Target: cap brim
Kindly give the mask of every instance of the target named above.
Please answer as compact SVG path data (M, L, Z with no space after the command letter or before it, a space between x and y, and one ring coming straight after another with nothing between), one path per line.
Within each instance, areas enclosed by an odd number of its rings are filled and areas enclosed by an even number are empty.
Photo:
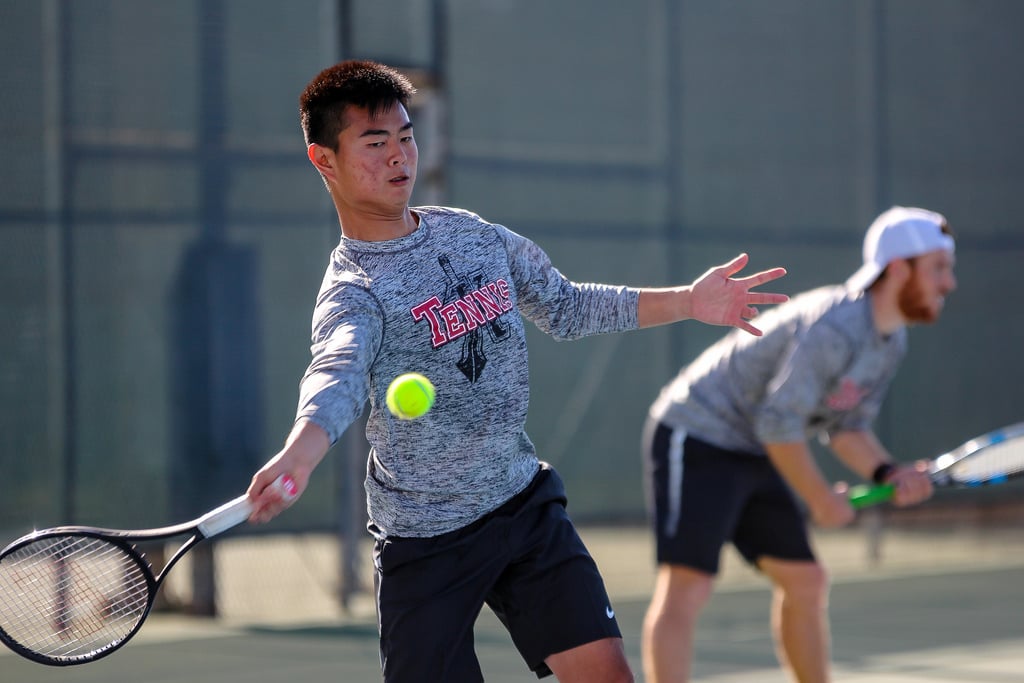
M857 291L863 291L870 287L877 279L885 268L875 263L866 263L847 279L846 284L848 288Z

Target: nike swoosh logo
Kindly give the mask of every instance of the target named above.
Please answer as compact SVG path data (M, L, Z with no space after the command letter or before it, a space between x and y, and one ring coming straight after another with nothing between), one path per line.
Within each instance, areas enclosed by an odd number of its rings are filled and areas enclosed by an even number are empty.
M606 615L608 619L613 619L615 615L614 611L610 606L606 606Z

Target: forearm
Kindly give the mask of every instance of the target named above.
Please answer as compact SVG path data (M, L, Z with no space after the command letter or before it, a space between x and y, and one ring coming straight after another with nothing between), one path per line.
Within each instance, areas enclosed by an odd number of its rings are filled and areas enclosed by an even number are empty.
M796 493L807 505L816 524L826 527L837 527L848 523L854 518L854 512L845 495L835 490L825 478L815 462L814 457L806 443L802 442L781 442L764 444L770 459L777 470Z
M870 481L878 467L885 463L892 463L892 458L885 448L871 431L851 431L839 433L831 437L829 445L831 449L847 468L854 472L864 479Z
M772 463L778 472L802 499L809 503L831 495L832 489L830 484L821 473L807 444L803 442L765 443L765 448Z
M269 486L279 475L289 474L296 483L296 497L300 496L306 488L312 471L326 454L330 446L330 440L326 431L318 425L307 419L300 419L293 427L283 448L260 469L254 476L247 493L253 504L253 511L250 517L251 521L261 523L269 521L295 501L283 501L278 494L268 492L273 488Z
M672 323L691 318L691 307L692 289L689 285L670 288L646 288L640 290L637 318L639 328L645 328Z
M278 457L288 463L292 468L299 469L303 475L303 480L308 477L309 473L322 461L330 447L330 440L326 431L321 427L309 419L300 419L294 425Z

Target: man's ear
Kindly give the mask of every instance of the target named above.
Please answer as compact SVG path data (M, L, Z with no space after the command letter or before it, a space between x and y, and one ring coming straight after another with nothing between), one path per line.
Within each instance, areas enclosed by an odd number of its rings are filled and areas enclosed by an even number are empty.
M307 150L307 155L310 161L323 176L334 176L334 155L331 150L315 143L309 143Z
M913 267L908 259L895 259L888 264L887 269L889 272L888 277L893 281L901 284L909 280L912 275Z

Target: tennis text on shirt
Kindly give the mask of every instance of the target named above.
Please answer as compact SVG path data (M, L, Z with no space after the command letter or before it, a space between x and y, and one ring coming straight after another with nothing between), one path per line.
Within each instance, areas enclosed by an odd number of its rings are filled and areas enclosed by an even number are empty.
M410 309L415 321L427 320L430 325L432 347L437 348L459 338L485 324L496 319L502 314L514 308L510 295L508 284L503 278L474 290L451 302L444 303L435 295Z

